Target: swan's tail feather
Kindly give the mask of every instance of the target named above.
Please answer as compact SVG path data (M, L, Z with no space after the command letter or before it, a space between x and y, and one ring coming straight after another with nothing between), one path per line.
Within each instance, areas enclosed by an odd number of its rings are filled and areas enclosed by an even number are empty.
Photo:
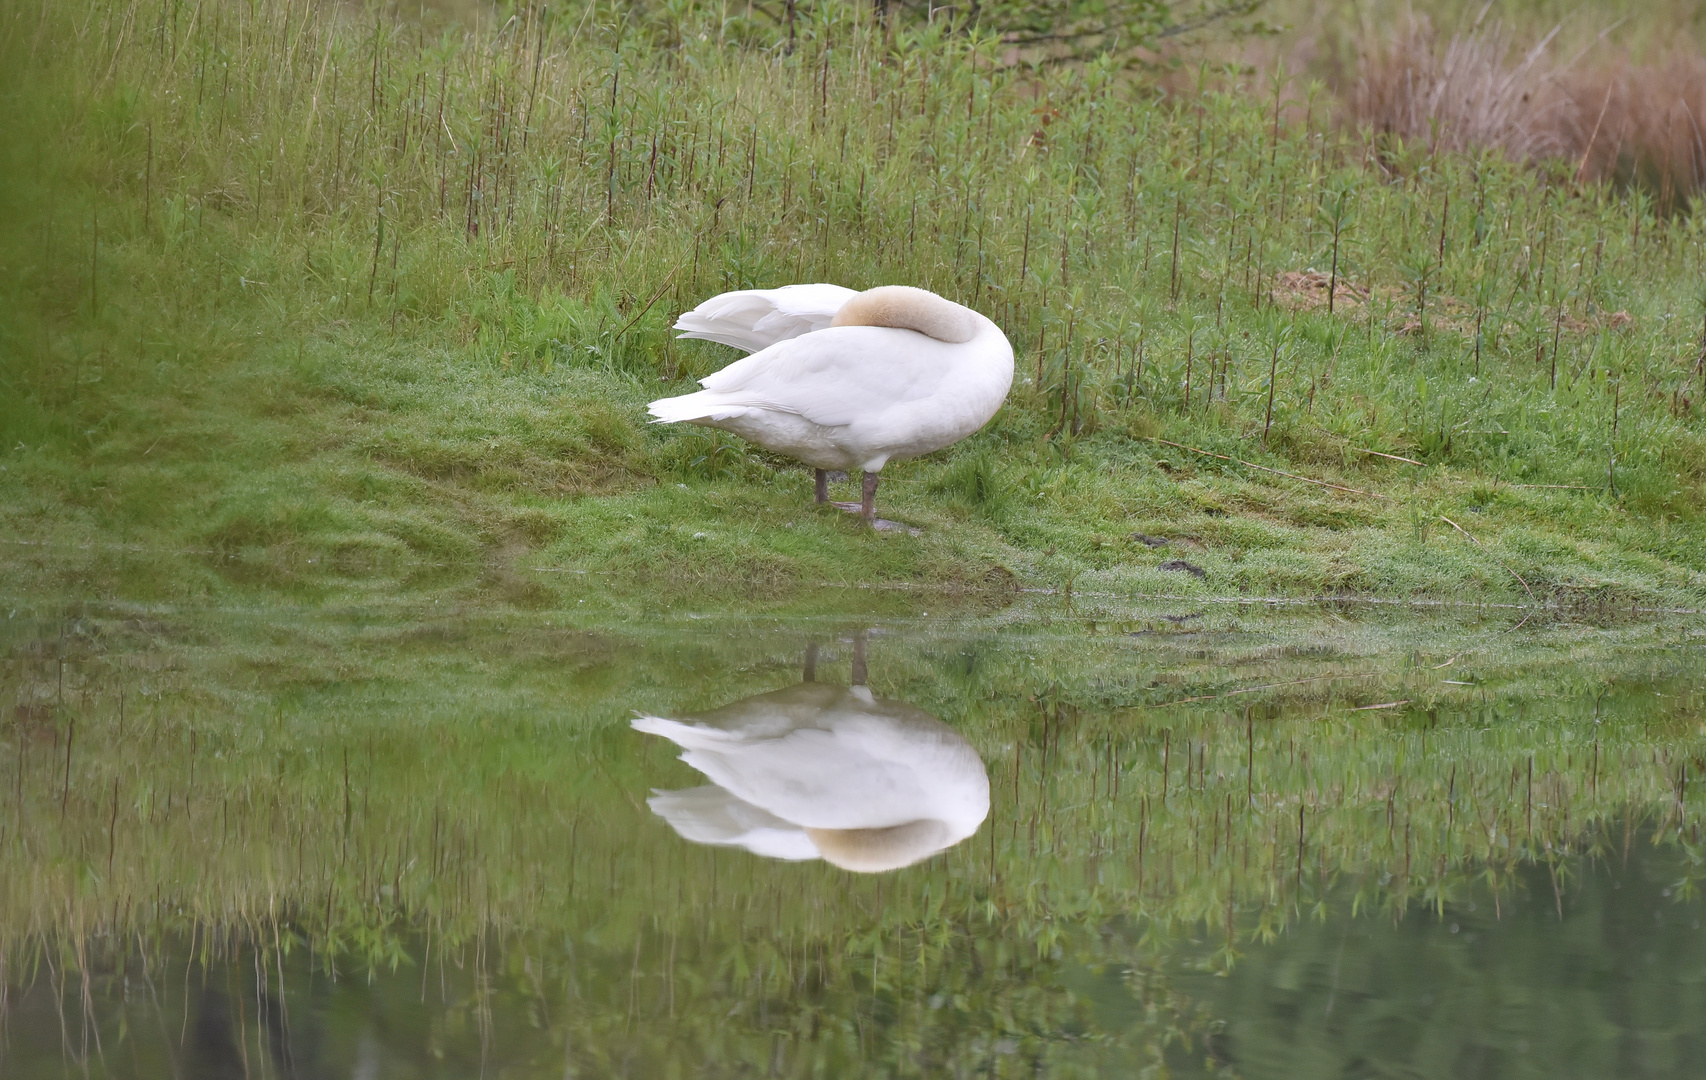
M702 391L691 394L655 400L647 406L654 423L674 423L701 420L721 420L740 415L747 411L747 406L730 404L722 400L720 395L710 391Z

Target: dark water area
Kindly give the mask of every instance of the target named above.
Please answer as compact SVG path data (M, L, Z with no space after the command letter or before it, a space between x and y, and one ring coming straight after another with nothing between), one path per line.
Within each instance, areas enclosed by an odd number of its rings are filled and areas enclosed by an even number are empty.
M1351 917L1342 911L1294 925L1267 947L1252 949L1228 977L1181 975L1176 984L1224 1021L1211 1045L1244 1076L1650 1077L1695 1075L1706 1055L1706 937L1699 932L1706 909L1694 887L1691 858L1632 831L1630 850L1571 860L1555 869L1525 865L1507 894L1478 889L1438 911L1413 911L1407 918Z
M870 625L829 621L589 626L530 622L93 618L8 628L0 806L0 1073L8 1077L1123 1076L1359 1077L1690 1076L1706 1052L1706 962L1698 778L1706 763L1699 631L1685 626L1547 627L1520 637L1483 625L1270 617L1237 611L1204 617L1042 618Z
M1440 911L1355 916L1338 904L1247 951L1230 970L1207 975L1186 955L1132 969L1130 927L1025 973L1038 993L1061 998L1056 1028L1017 1035L973 1006L1012 995L1013 968L985 968L902 997L861 970L838 982L808 969L786 984L750 993L714 941L683 939L614 950L589 932L562 940L489 938L434 953L429 935L408 935L397 968L339 968L304 952L269 967L242 949L203 964L181 934L91 974L88 1023L78 1003L82 988L45 969L8 997L8 1076L78 1075L80 1058L104 1076L397 1077L798 1074L804 1071L983 1075L1031 1074L1037 1059L1021 1051L1027 1037L1054 1041L1047 1075L1125 1075L1148 1062L1167 1074L1248 1076L1659 1077L1695 1075L1706 1048L1706 905L1674 894L1690 865L1642 837L1627 860L1577 860L1561 868L1576 881L1555 897L1546 870L1526 869L1499 905L1489 890L1475 890ZM1162 984L1194 1035L1158 1048L1152 988ZM727 984L728 997L701 996L707 982ZM960 1065L943 1073L927 1067L932 1060Z

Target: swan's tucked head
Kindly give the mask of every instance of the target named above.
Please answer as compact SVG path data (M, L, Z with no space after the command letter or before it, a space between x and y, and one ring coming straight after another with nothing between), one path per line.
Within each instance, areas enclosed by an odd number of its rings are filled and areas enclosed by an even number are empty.
M954 344L969 342L978 330L977 319L971 310L926 290L909 286L882 286L862 292L848 300L835 315L830 326L877 326L915 330L937 340Z
M826 862L849 871L871 873L890 871L911 865L952 845L957 840L952 829L942 821L920 820L886 828L860 829L831 829L805 828L805 832Z

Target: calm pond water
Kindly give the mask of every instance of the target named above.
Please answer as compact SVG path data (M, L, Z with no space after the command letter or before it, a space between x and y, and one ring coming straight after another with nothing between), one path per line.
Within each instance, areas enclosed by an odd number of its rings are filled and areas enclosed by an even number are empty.
M1698 1075L1706 1053L1706 950L1700 779L1706 768L1706 628L1675 623L1598 626L1315 610L1291 615L1233 607L1096 618L1032 611L945 622L688 619L566 625L548 618L117 614L0 624L0 967L4 1077L603 1077L844 1076L1645 1077Z

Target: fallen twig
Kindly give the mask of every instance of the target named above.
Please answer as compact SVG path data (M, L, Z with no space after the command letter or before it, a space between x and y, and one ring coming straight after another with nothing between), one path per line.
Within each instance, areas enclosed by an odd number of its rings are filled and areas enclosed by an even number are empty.
M1468 540L1479 548L1519 581L1532 601L1538 606L1540 602L1524 578L1511 567L1500 559L1458 524L1447 517L1440 515L1440 519L1450 525ZM1506 632L1511 632L1523 625L1532 617L1533 613L1532 609L1522 620Z
M1225 455L1151 436L1151 441L1178 448L1206 456L1233 462L1251 468L1311 484L1345 492L1381 499L1386 499L1384 495L1322 481L1275 469Z
M678 271L686 264L685 260L676 265L665 277L662 283L643 308L624 325L614 336L612 340L618 340L643 317L648 313L668 288Z
M1160 708L1205 701L1314 682L1347 679L1361 679L1373 677L1375 673L1310 677L1281 683L1267 684L1230 691L1220 694L1205 695L1143 706L1145 708Z
M646 315L666 291L680 269L687 264L688 259L682 259L665 277L662 283L643 308L624 325L611 340L618 340L642 318ZM709 230L710 226L708 225L699 230L695 237L695 249L698 242ZM719 198L712 211L719 210L725 199Z
M1425 468L1425 463L1393 454L1362 448L1350 447L1357 452L1401 462Z

